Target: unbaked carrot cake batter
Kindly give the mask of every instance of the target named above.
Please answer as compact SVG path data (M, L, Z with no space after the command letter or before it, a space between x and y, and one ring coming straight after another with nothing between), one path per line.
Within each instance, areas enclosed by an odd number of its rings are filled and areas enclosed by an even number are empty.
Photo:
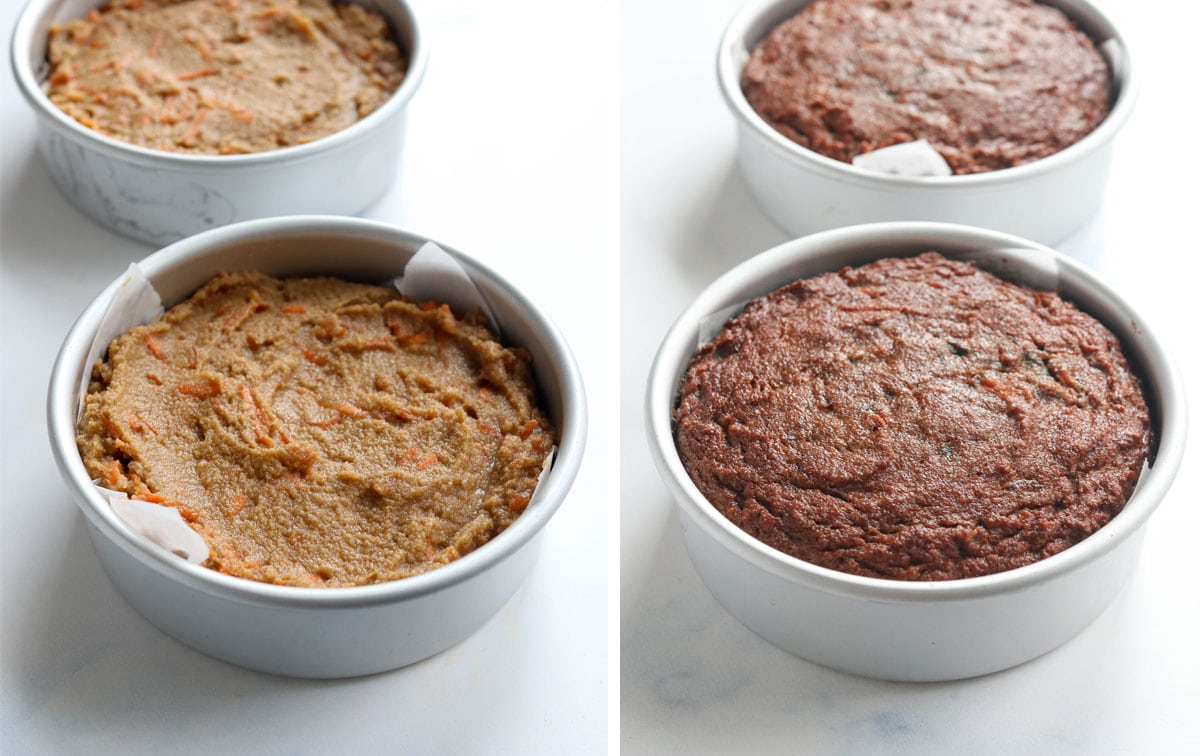
M200 154L234 154L266 151L313 141L348 127L377 109L401 85L407 62L382 16L356 5L317 0L112 0L80 19L52 27L49 40L49 98L73 119L107 136L151 149Z
M555 430L537 407L528 354L499 345L476 313L459 319L444 305L410 303L392 289L325 278L277 279L255 273L221 274L156 322L133 329L112 342L106 358L95 366L79 428L78 445L89 473L107 488L177 509L210 546L209 568L258 581L298 586L353 586L408 577L444 565L482 545L510 525L526 508L554 442Z

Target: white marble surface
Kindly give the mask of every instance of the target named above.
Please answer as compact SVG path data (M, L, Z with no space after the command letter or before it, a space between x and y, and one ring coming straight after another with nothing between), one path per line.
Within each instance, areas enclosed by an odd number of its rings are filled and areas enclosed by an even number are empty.
M1142 79L1141 98L1127 127L1118 137L1112 179L1102 211L1059 248L1096 268L1158 329L1175 356L1192 396L1192 443L1174 487L1150 522L1143 558L1125 589L1099 619L1069 644L1016 669L965 682L915 685L871 681L827 670L777 650L733 620L709 595L688 561L666 488L657 479L644 438L642 400L647 370L663 332L696 293L731 266L787 238L755 208L734 165L734 122L719 96L714 73L717 40L742 0L629 2L622 5L621 156L621 619L621 752L625 754L778 753L1194 753L1200 738L1200 592L1195 581L1195 534L1199 532L1200 341L1194 307L1200 245L1195 234L1197 155L1191 143L1197 118L1194 49L1200 14L1192 3L1096 0L1126 32Z
M617 187L616 8L609 2L422 0L415 4L431 44L430 69L412 105L408 149L395 187L364 215L405 226L474 255L519 286L546 310L572 344L587 384L591 422L587 456L571 494L547 529L535 572L507 606L475 635L447 652L408 668L367 678L328 682L281 679L236 668L195 653L144 623L114 592L87 542L84 524L51 459L44 420L46 381L58 346L77 313L106 284L153 249L108 232L79 214L56 192L34 148L36 124L6 69L0 77L0 190L0 465L0 654L0 752L10 754L105 753L603 753L607 750L609 698L615 695L609 669L609 523L616 494L606 463L615 440L609 386L615 355L615 318L604 315L616 303ZM7 41L21 2L5 2L0 9L0 32Z

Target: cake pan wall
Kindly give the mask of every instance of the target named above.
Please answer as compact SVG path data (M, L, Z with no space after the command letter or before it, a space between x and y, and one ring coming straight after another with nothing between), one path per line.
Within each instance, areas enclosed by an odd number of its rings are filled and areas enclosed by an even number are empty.
M870 224L819 233L773 248L732 269L704 290L668 331L651 367L646 396L646 419L652 457L673 498L691 561L712 594L732 615L773 644L819 664L865 676L906 681L948 680L984 674L1025 662L1073 638L1109 604L1137 561L1147 519L1163 498L1180 465L1186 436L1186 409L1182 384L1175 366L1147 323L1091 271L1051 249L1007 234L951 224L910 222ZM775 551L737 528L708 503L684 470L674 443L672 417L680 381L698 344L704 318L800 278L890 256L906 256L929 250L972 261L1002 277L1039 288L1055 290L1113 330L1142 380L1154 427L1154 456L1122 512L1088 539L1050 558L1007 572L961 580L913 582L861 577L819 567Z
M362 587L321 589L275 586L229 576L187 562L136 535L116 515L90 481L75 444L76 405L88 351L103 313L125 276L114 281L84 311L66 337L52 372L48 397L49 435L57 464L88 523L88 533L103 566L117 589L140 614L165 632L207 654L240 665L277 674L315 678L352 676L382 671L415 662L460 642L488 619L507 601L534 565L544 527L561 504L579 468L586 435L586 402L582 381L570 349L548 318L529 300L497 274L459 252L442 247L458 260L491 306L506 344L530 350L543 407L560 432L555 460L525 512L496 538L455 562L415 577ZM378 283L394 277L425 239L384 224L352 218L296 217L258 220L220 228L178 242L142 260L140 266L168 306L185 297L218 271L255 269L276 275L331 275Z
M38 117L38 150L57 188L78 210L116 232L153 245L162 245L210 228L243 220L290 214L355 214L364 209L390 186L398 170L405 140L408 104L421 83L427 63L427 45L411 7L403 0L373 0L359 3L384 14L410 59L402 86L377 110L349 127L309 143L266 152L238 155L194 155L147 149L104 136L67 116L47 98L43 87L48 33L53 22L79 17L100 4L97 0L30 0L15 25L10 49L12 69L21 92Z
M1114 137L1127 120L1135 101L1136 82L1126 43L1108 19L1088 3L1078 0L1045 0L1045 4L1059 8L1106 50L1114 80L1111 112L1095 130L1080 141L1055 154L1024 165L984 173L943 177L904 177L869 171L825 156L797 144L775 130L751 108L739 83L750 50L781 22L794 15L812 0L753 0L733 17L721 40L717 57L717 76L722 95L737 124L737 162L751 194L767 216L792 234L801 235L841 226L880 221L926 220L974 225L1012 233L1046 245L1063 240L1100 207L1109 170Z

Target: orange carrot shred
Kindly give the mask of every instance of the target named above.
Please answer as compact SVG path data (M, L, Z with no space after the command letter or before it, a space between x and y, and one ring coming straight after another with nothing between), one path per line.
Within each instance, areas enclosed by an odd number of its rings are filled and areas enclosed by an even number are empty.
M176 387L177 391L182 394L198 398L210 398L219 395L221 390L220 382L216 378L210 377L195 383L181 384Z
M200 108L196 113L189 125L181 142L185 146L194 146L198 137L203 123L212 110L208 108Z
M219 69L212 67L205 67L195 70L179 73L175 75L176 80L181 81L188 81L200 78L219 74Z
M157 431L136 412L130 411L126 417L126 422L133 431L140 432L148 430L157 436Z
M239 393L245 414L251 418L256 440L260 443L267 446L273 446L273 441L269 434L269 429L265 414L256 401L248 384L239 384Z
M156 58L161 51L165 38L165 32L160 29L156 34L148 51L147 55L151 58Z
M321 428L329 428L342 421L343 415L336 413L327 419L320 421L310 421L306 424Z
M156 359L165 360L165 355L159 342L155 335L151 333L145 335L144 341L146 346L149 351Z
M393 349L395 345L392 339L381 337L382 338L368 339L363 341L358 344L359 348L364 351L375 349L382 349L386 350Z
M520 512L526 508L530 500L529 495L515 494L509 494L508 504L509 508L515 511Z
M183 38L184 42L194 47L206 61L211 61L212 57L212 51L208 44L203 40L186 34Z
M121 430L111 418L106 413L101 416L101 422L108 434L115 437L121 437L124 435Z
M151 373L147 373L146 377L148 380L156 385L162 385L162 379L155 374Z
M282 308L282 312L290 314L302 314L306 312L306 308L304 304L300 303L289 303Z
M305 359L319 366L324 365L328 363L328 356L324 354L307 347L302 349L302 354Z
M231 314L222 325L222 331L226 332L240 328L252 314L253 314L269 307L260 297L256 291L252 291L246 303Z
M114 459L110 461L105 477L106 481L111 488L115 488L120 478L122 467L121 463L118 460Z
M519 433L520 439L527 439L533 430L537 428L539 424L536 420L531 420L524 425Z
M238 493L231 499L229 507L229 512L231 516L236 516L247 506L248 502L244 494Z

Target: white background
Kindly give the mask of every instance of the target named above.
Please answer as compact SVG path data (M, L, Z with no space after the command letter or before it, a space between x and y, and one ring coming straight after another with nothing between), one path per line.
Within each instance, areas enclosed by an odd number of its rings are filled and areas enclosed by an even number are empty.
M1079 753L1195 753L1200 736L1200 592L1197 582L1200 527L1200 337L1197 326L1197 169L1197 33L1200 17L1195 3L1096 0L1127 36L1143 87L1134 114L1117 139L1110 186L1101 212L1059 248L1094 267L1152 324L1172 352L1190 389L1192 441L1176 483L1149 524L1144 553L1130 582L1104 614L1071 643L1021 667L975 680L940 684L898 684L861 679L821 668L777 650L740 625L711 598L688 561L667 490L657 479L644 438L642 400L650 361L667 327L700 290L735 264L788 238L756 209L734 163L735 127L716 86L715 61L719 35L743 0L631 0L622 5L621 144L621 687L621 752L627 754L774 753Z
M290 680L247 671L204 657L155 630L115 593L90 548L82 518L54 465L46 437L44 407L48 375L56 351L74 318L101 288L153 249L108 232L75 211L55 190L35 150L36 122L9 74L7 44L0 81L0 188L0 449L0 586L2 590L0 751L7 753L369 753L453 754L605 753L608 733L609 668L608 527L616 495L606 464L612 440L609 376L615 361L615 329L617 222L616 10L606 2L424 0L414 4L430 46L430 66L411 106L406 154L394 188L363 215L411 229L475 256L525 291L562 329L584 373L591 419L586 459L571 493L545 532L542 553L531 577L500 612L471 638L438 656L408 668L367 678L327 682ZM5 0L0 11L0 31L7 42L21 3Z

